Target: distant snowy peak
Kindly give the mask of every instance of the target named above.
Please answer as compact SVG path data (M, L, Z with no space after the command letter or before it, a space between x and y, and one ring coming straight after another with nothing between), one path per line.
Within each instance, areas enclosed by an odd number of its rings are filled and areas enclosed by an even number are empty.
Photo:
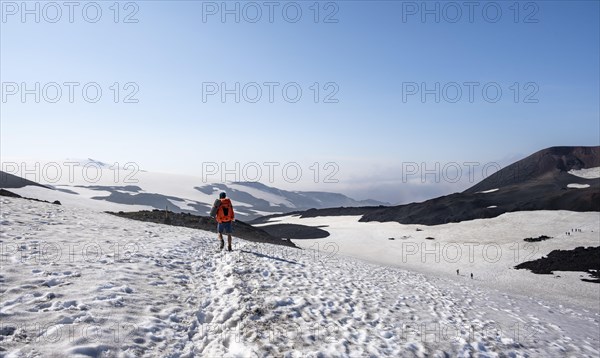
M235 184L247 187L262 188L262 190L284 197L290 202L294 203L294 207L300 208L303 202L307 203L305 206L309 208L314 208L346 206L350 207L363 206L376 206L383 205L387 206L392 204L370 199L366 200L356 200L340 193L317 191L288 191L267 186L261 183L255 182L236 182Z
M264 212L271 212L275 206L282 212L288 212L292 210L305 210L313 208L321 208L347 206L346 207L389 205L389 203L385 203L373 200L357 201L342 194L337 193L313 191L289 191L276 188L257 182L234 182L226 184L209 184L195 188L205 194L215 194L223 190L233 201L251 204L253 208L257 209Z
M67 165L77 165L83 167L90 167L90 166L102 169L113 170L131 170L133 171L140 170L138 163L134 162L115 162L109 163L98 160L91 158L84 158L86 159L78 158L67 158L60 164Z
M112 165L101 161L90 158L80 159L82 158L67 158L66 157L65 162L73 163L77 163L82 166L88 165L92 165L105 168L108 168Z
M311 191L288 191L267 186L267 185L257 182L235 182L234 184L258 189L288 198L297 195L304 198L307 198L318 205L312 207L324 207L347 206L351 207L362 206L379 206L381 205L388 206L392 204L371 199L363 200L356 200L342 194L333 192Z
M160 209L206 216L219 193L224 191L234 201L236 217L244 222L263 216L317 208L344 206L348 207L386 204L374 201L357 201L342 194L316 191L307 192L283 190L260 183L251 182L207 183L199 177L149 172L130 168L117 162L112 164L91 158L69 158L64 160L44 163L38 162L25 163L29 171L22 171L20 165L9 166L10 172L3 173L0 188L12 188L21 196L50 201L58 200L63 203L77 205L88 208L96 208L100 211L128 211ZM54 169L58 163L58 170L50 175L46 168ZM33 188L37 183L46 186ZM29 181L22 179L25 175Z

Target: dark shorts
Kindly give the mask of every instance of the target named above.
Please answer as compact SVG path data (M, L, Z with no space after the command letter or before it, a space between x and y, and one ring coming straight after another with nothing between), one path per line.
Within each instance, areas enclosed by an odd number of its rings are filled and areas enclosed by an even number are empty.
M217 228L218 233L222 233L224 232L229 234L233 232L232 222L225 222L223 223L218 223Z

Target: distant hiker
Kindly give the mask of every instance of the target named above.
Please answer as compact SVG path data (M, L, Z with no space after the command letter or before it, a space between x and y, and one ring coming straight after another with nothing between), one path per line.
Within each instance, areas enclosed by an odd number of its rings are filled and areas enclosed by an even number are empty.
M210 215L211 217L215 217L218 223L217 227L218 235L220 243L220 251L224 248L223 232L227 233L228 237L228 251L232 251L232 222L235 220L233 207L230 199L226 197L226 192L221 192L218 199L216 199L211 210Z
M459 269L456 270L457 275L459 275Z
M473 279L473 273L470 273L470 278Z

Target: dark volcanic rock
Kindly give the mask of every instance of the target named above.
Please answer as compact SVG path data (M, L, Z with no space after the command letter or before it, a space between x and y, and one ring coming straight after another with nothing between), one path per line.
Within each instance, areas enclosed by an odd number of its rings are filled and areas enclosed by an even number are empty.
M465 193L474 193L491 189L525 183L534 180L553 181L554 177L561 173L565 173L571 170L577 170L585 168L600 167L600 146L590 147L571 147L563 146L561 147L551 147L537 152L504 168L465 191ZM567 174L568 182L565 184L576 182L576 177Z
M360 221L395 221L406 224L417 224L432 225L484 218L492 218L508 212L540 210L565 210L585 212L590 211L600 211L600 179L586 179L578 178L567 173L561 173L560 176L569 176L562 179L562 184L557 181L550 181L546 182L536 181L501 188L497 191L489 193L457 193L429 200L422 203L416 203L381 209L366 209L364 215ZM561 190L569 183L580 182L584 181L591 186L589 188ZM489 210L488 206L496 206L495 210Z
M0 171L0 188L21 188L27 186L38 186L48 188L48 187L12 174L7 173L3 171Z
M304 217L362 215L361 222L381 222L395 221L404 224L414 224L433 225L477 219L496 217L508 212L542 210L566 210L583 212L590 211L600 211L600 178L592 179L581 178L568 173L569 170L596 167L600 166L600 147L553 147L540 151L501 170L461 193L455 193L421 202L389 207L380 206L341 208L315 209L293 213ZM588 184L588 188L568 188L568 183ZM282 215L273 215L254 222L264 222L270 218ZM492 189L499 189L492 192L482 193Z
M297 239L316 239L328 237L330 233L317 227L294 224L272 224L274 225L262 226L261 228L272 236L280 238Z
M49 201L32 198L23 197L17 194L10 191L4 189L0 189L0 196L4 196L8 197L19 198L28 200L33 201L48 203L50 203ZM61 205L60 201L56 200L50 204L52 204L58 205Z
M269 222L269 219L284 216L298 216L302 218L306 218L324 216L336 216L347 215L358 216L363 215L367 212L388 207L384 206L378 206L374 207L341 207L335 208L315 209L311 209L304 211L297 211L281 214L276 214L264 216L250 221L251 224L258 224L265 223Z
M123 212L121 211L117 213L113 212L107 212L120 217L142 221L158 223L191 228L215 232L217 223L215 219L211 217L197 216L187 213L177 213L155 209L151 211ZM271 235L262 229L254 227L241 221L236 220L234 224L234 229L233 236L249 241L267 243L292 247L297 247L294 243L288 240L283 240L277 237Z
M553 238L545 235L542 235L536 238L525 238L524 241L527 242L538 242L542 241Z
M578 247L572 250L554 250L545 257L535 260L522 263L514 267L517 269L528 269L537 274L551 274L555 271L578 271L587 272L596 279L591 280L587 278L583 281L600 283L600 247L590 247L586 248Z
M10 191L4 189L0 189L0 196L12 197L17 198L22 198L21 196L17 194Z

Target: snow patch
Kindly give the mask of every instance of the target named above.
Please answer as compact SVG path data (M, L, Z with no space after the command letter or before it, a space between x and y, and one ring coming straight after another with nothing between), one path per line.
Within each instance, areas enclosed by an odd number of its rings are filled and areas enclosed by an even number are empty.
M591 168L587 168L578 170L572 170L568 172L568 173L573 175L579 177L587 179L595 179L600 178L600 167L595 167Z
M568 188L575 188L579 189L588 188L591 186L588 184L584 184L572 183L567 185Z
M492 189L478 192L476 193L490 193L495 192L499 190L499 188L494 188L496 189Z

